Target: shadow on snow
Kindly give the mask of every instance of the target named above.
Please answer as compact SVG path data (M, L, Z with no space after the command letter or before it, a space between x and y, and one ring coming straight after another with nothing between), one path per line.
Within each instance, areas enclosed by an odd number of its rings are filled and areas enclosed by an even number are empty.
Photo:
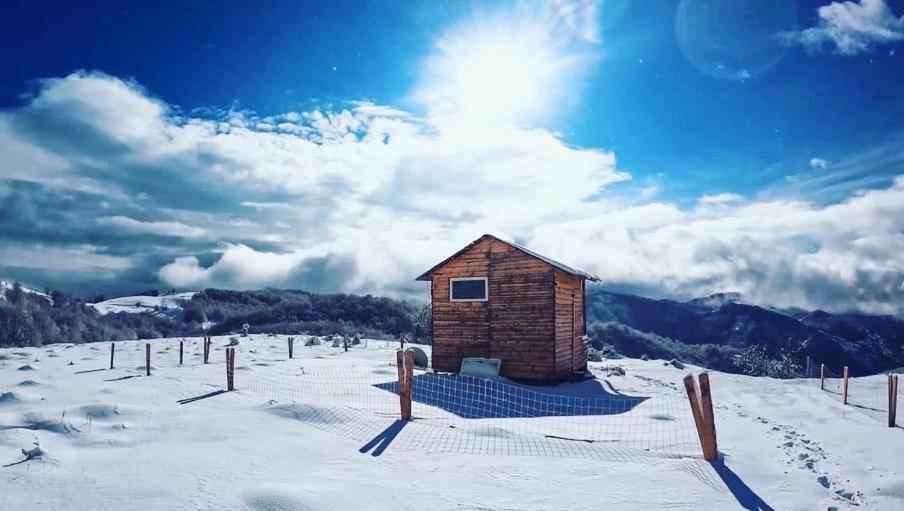
M490 379L448 374L424 373L412 377L412 401L426 405L433 406L467 419L500 418L521 418L616 415L628 412L649 398L640 396L628 396L609 389L598 380L592 380L571 384L537 388L515 384L501 379ZM398 381L373 385L378 388L397 394L399 390Z
M407 423L407 421L397 420L366 444L359 449L360 453L365 454L372 449L371 455L375 457L380 456L398 435Z
M725 465L724 459L720 458L711 463L716 472L737 500L740 506L747 510L754 511L774 511L774 509L767 503L755 492L734 472L729 467Z

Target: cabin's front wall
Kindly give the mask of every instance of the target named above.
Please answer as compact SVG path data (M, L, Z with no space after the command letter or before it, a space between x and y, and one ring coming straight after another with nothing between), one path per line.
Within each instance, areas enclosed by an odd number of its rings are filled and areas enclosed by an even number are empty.
M489 275L489 243L482 242L451 260L431 275L432 311L433 331L432 364L435 370L454 372L459 372L462 357L489 356L490 331L489 326L489 302L451 302L449 279L453 277L481 277ZM487 296L492 300L492 290Z
M555 269L555 330L556 334L555 349L555 359L556 377L561 377L586 368L586 350L583 340L585 334L584 307L584 280L577 276Z
M550 379L555 377L554 343L555 337L553 322L554 304L554 268L547 264L503 243L488 238L451 260L431 275L433 308L433 366L436 370L458 372L463 357L478 356L500 358L502 362L502 374L512 378L535 379ZM449 279L456 277L484 277L488 278L488 300L484 302L451 302L449 295Z

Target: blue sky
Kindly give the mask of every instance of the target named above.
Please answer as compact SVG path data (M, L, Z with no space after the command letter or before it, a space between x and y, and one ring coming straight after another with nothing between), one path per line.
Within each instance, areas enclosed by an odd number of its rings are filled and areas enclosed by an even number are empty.
M321 290L416 295L423 291L407 278L461 244L489 230L600 273L612 288L668 296L737 290L766 303L898 313L902 299L901 225L884 221L902 185L904 4L894 1L828 2L662 0L651 2L561 0L550 2L221 2L89 3L17 2L7 5L0 21L0 137L8 138L0 173L5 235L3 276L66 289L115 293L151 286L300 286ZM877 218L854 227L832 228L839 207L862 212L869 206ZM674 242L677 235L686 254L660 253ZM748 225L773 227L752 235Z
M7 64L0 86L0 105L16 106L30 79L65 75L77 69L97 69L118 77L133 78L157 96L183 109L236 107L266 115L365 98L379 104L397 105L422 114L424 106L410 101L423 61L428 58L438 36L450 27L488 17L497 8L490 4L419 2L229 2L182 2L138 3L113 9L103 1L90 8L51 2L39 8L28 2L17 5L6 19L0 53ZM752 193L786 175L806 169L812 156L835 159L887 141L899 127L904 111L897 78L904 75L904 61L891 44L853 58L788 49L772 68L746 81L716 80L691 65L676 42L677 1L602 3L597 16L602 42L588 47L598 58L579 73L580 86L555 114L534 122L561 133L565 142L617 151L622 166L638 178L662 176L664 192L683 201L712 190ZM814 25L821 1L799 3L788 28ZM773 7L767 2L754 12L766 17ZM893 169L883 169L886 185L893 176ZM890 2L890 9L900 15L904 7Z

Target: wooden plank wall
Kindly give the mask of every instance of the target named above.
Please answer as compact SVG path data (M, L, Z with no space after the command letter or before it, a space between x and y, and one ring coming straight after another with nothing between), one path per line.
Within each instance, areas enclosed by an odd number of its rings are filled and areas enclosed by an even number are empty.
M432 275L433 338L432 359L433 369L442 371L459 372L462 357L479 356L489 356L489 343L490 339L488 302L449 302L449 278L454 277L471 277L486 276L489 270L490 246L486 241L476 245L466 252L451 260Z
M582 340L585 334L584 315L583 283L580 277L555 269L555 377L561 377L571 374L573 370L582 370L586 368L586 350Z
M458 372L462 357L475 356L497 357L503 360L502 371L506 377L532 379L550 379L555 377L555 338L553 321L555 277L553 267L504 243L487 239L450 261L432 275L433 322L433 366L436 370ZM449 278L488 276L489 302L449 302Z
M502 359L503 375L513 378L536 379L554 379L554 329L553 325L554 299L554 270L552 266L506 244L491 240L490 292L491 328L491 356Z

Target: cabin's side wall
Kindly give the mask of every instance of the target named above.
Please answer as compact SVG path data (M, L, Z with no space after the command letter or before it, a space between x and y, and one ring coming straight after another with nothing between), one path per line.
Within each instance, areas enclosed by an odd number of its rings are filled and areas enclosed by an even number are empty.
M555 358L556 378L565 376L575 371L586 369L586 349L582 340L585 334L584 307L584 293L583 278L555 269Z
M432 365L435 370L454 372L459 372L462 357L489 356L490 331L489 326L489 302L451 302L449 298L449 278L454 277L477 277L488 276L489 271L490 249L489 241L485 240L450 261L431 275L432 310L433 332ZM493 292L489 290L489 299L493 300Z
M545 380L554 378L554 267L504 243L490 240L489 294L491 349L491 356L502 360L502 374L508 378Z

